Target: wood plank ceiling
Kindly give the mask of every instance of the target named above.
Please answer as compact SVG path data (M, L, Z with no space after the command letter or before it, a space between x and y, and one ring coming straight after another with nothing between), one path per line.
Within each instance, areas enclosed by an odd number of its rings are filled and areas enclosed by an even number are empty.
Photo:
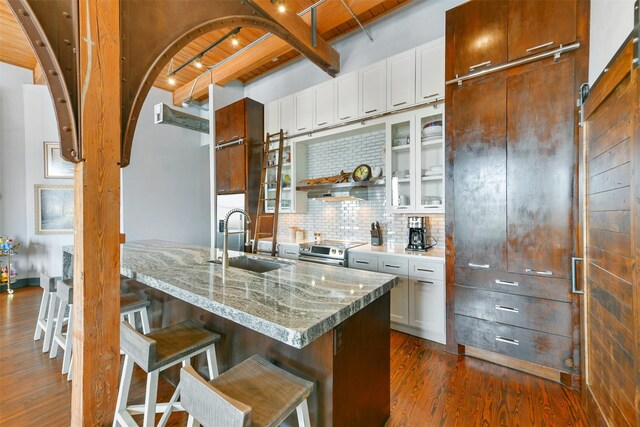
M0 0L0 61L21 67L33 70L37 63L34 53L28 40L21 27L16 20L13 14L4 0Z
M170 69L175 70L232 29L230 28L210 32L193 41L179 52L165 67L153 85L172 92L188 86L205 68L216 64L265 35L263 30L252 28L241 28L237 36L237 45L233 44L230 37L202 55L202 68L197 68L192 62L173 76L175 83L170 85L168 74ZM276 43L267 43L263 41L252 51L247 51L230 60L229 66L242 57L242 63L237 72L230 75L222 84L234 79L246 83L280 67L299 57L299 53L288 46L270 50ZM31 47L23 31L4 0L0 0L0 61L33 70L38 64ZM329 41L355 30L359 31L357 21L353 19L341 0L326 0L317 6L318 34L324 39ZM411 0L345 0L364 25L394 10L411 2ZM314 4L318 0L285 0L286 13L298 13ZM255 55L255 60L248 61L247 55ZM310 22L309 13L304 16L305 21ZM259 51L261 55L254 54ZM264 55L269 55L267 60Z

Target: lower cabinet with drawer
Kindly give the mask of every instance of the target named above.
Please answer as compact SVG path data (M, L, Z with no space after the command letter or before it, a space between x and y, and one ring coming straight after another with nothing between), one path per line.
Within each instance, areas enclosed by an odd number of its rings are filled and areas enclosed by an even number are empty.
M391 291L391 328L406 333L442 343L446 343L446 301L445 292L444 261L415 260L404 257L378 255L367 253L349 252L348 266L352 268L386 273L398 276L398 284Z
M537 276L500 271L456 266L454 290L455 336L456 343L557 370L549 378L558 378L559 372L571 374L575 365L573 346L573 308L570 296L571 282L565 279ZM522 369L536 372L538 367L528 366Z

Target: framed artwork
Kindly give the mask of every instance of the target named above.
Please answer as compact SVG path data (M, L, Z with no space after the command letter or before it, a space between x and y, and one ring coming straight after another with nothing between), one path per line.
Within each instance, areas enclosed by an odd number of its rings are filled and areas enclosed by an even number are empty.
M44 144L44 154L45 174L45 178L73 179L74 171L74 164L65 160L61 156L61 152L60 143L45 141Z
M45 185L37 184L35 187L35 228L36 234L73 234L74 204L73 186L57 185Z

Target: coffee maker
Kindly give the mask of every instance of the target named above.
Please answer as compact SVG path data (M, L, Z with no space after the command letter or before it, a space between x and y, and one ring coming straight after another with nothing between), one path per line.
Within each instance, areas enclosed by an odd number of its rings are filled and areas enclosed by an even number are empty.
M408 217L409 242L406 248L407 250L420 251L426 251L434 246L431 243L432 239L429 233L428 221L428 217L412 217Z

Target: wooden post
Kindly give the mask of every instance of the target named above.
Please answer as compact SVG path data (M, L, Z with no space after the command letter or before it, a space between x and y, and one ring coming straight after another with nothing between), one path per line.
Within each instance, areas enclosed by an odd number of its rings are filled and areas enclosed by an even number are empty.
M121 139L120 118L120 7L118 1L104 0L87 0L79 2L80 58L80 136L84 161L75 165L75 187L74 288L73 311L74 320L73 345L72 426L101 426L111 424L115 409L120 358L119 353L119 323L120 217L120 143Z

